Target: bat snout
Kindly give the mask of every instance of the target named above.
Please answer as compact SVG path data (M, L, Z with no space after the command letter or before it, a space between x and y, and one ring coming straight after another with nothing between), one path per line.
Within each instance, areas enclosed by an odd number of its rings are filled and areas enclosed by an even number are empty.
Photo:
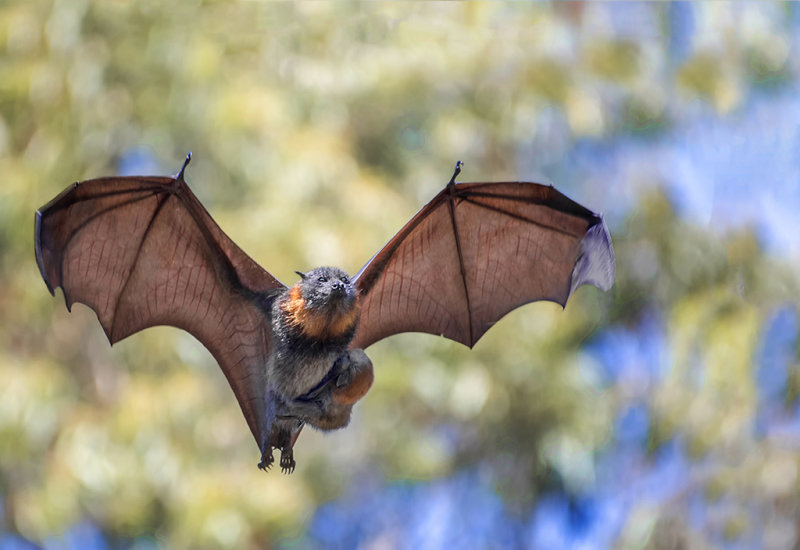
M354 287L343 282L332 282L330 287L329 298L330 298L338 302L343 300L349 304L355 300L356 296L356 292Z

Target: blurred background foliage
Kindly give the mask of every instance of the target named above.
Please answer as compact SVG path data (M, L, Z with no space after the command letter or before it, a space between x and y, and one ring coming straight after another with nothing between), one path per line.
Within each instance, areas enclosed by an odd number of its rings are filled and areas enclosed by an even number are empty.
M0 492L0 548L49 548L794 548L800 536L798 294L800 180L799 9L796 4L275 3L210 1L7 0L0 4ZM78 305L71 314L47 293L33 259L32 213L72 181L113 174L174 174L188 150L195 152L187 179L227 234L280 279L291 283L293 270L334 263L354 273L449 177L455 160L465 160L464 181L521 179L552 182L580 203L606 214L617 254L617 283L608 294L584 286L564 309L542 302L511 313L471 351L432 336L402 335L371 347L377 379L347 430L327 435L305 431L296 448L299 470L291 477L256 470L258 454L231 391L209 354L187 334L168 328L151 329L110 348L92 312Z

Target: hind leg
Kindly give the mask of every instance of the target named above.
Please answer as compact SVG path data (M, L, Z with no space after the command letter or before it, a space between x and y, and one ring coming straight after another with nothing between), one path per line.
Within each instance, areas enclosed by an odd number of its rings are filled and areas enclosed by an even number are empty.
M281 457L280 461L281 469L282 473L287 474L287 475L293 473L296 465L296 462L293 457L293 450L291 446L286 447L281 449Z
M272 447L270 446L268 450L265 450L262 454L261 460L258 464L258 468L264 471L269 471L274 462L274 458L272 454Z
M274 425L270 440L270 449L275 448L279 449L281 453L280 463L281 471L285 474L290 474L294 471L296 464L293 455L293 436L303 427L303 422L293 418L278 417Z

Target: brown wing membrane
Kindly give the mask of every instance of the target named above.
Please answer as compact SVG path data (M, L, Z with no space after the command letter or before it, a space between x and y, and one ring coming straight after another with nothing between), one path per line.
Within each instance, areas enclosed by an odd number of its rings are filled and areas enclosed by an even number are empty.
M272 293L285 287L250 258L223 233L187 186L181 173L177 178L153 177L125 177L97 179L74 184L36 213L35 237L36 257L41 273L52 294L57 286L63 289L68 309L75 302L84 303L95 311L111 344L149 326L168 325L184 329L200 340L221 366L237 398L257 443L261 446L269 434L265 433L265 364L270 353L268 305Z
M602 218L566 197L550 186L521 182L504 183L451 183L406 224L355 277L361 296L361 319L352 347L364 348L389 335L404 332L424 332L444 336L472 347L489 328L509 311L530 301L549 300L564 305L572 292L581 284L591 284L603 290L610 289L614 278L614 256L608 232Z

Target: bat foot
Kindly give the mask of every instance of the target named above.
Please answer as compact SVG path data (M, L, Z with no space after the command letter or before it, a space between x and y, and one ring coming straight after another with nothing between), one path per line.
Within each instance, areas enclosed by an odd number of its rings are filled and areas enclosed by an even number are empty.
M259 469L266 472L269 471L274 462L274 458L272 455L271 449L270 452L263 454L261 460L258 464Z
M280 464L282 473L287 474L292 474L296 466L296 462L293 458L293 453L291 449L286 450L282 450L281 455Z

